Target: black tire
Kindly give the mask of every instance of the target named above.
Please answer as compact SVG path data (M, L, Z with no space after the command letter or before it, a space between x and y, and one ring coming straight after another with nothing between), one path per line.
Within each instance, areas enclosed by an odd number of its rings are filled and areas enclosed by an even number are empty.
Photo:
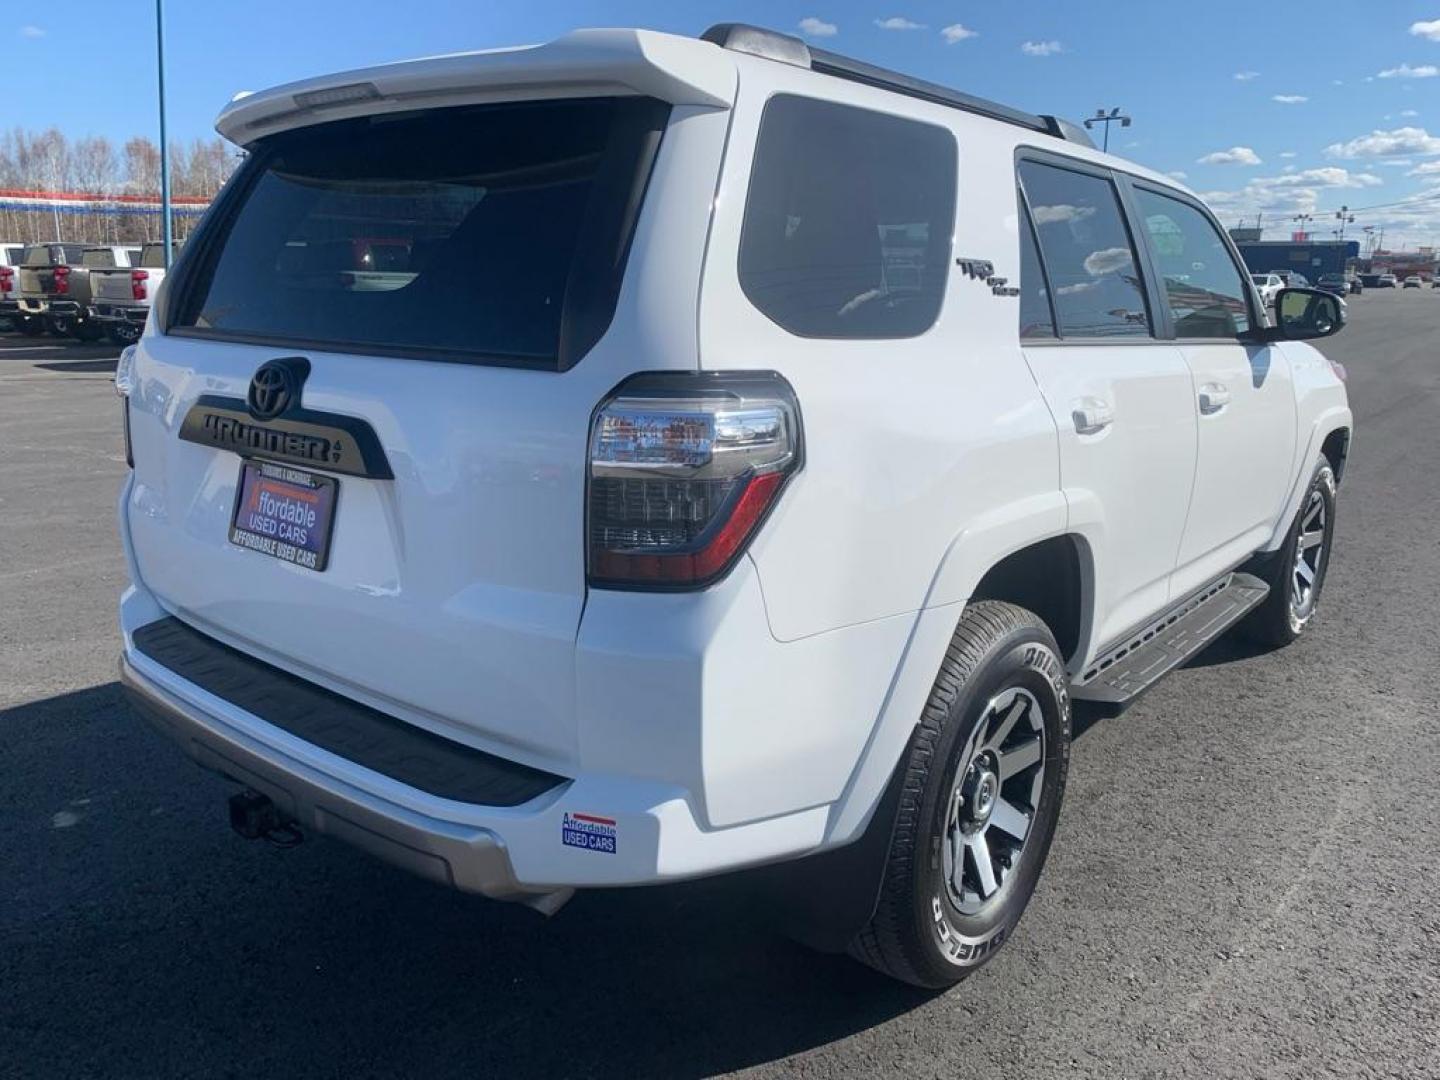
M920 987L938 989L953 985L985 964L1013 932L1037 884L1054 833L1068 770L1072 720L1065 668L1051 631L1034 613L1007 603L983 601L968 605L955 632L919 724L909 758L879 901L870 923L851 944L850 954L887 975ZM991 811L964 824L965 810L975 811L977 786L967 796L966 786L980 762L989 751L979 748L1004 729L995 742L1000 759L1025 750L1026 736L1039 736L1039 762L1006 778L1001 764L991 771L994 821L1001 819L1000 807L1030 811L1022 845L1000 852L1013 835L1003 829L983 847L991 866L989 896L978 879L977 856L966 841L994 834ZM974 904L954 879L969 874L977 880ZM1019 705L1025 709L1006 726L1003 719ZM960 870L955 871L952 854L959 846Z
M138 340L141 335L141 328L128 323L107 326L105 333L108 340L113 344L123 347L132 344Z
M92 343L101 339L104 335L104 331L101 326L90 320L86 320L72 325L71 330L72 336L85 343Z
M1241 624L1244 633L1259 644L1277 647L1288 645L1300 637L1315 615L1327 573L1334 536L1337 483L1333 469L1323 456L1316 466L1284 544L1259 570L1271 588L1266 600ZM1314 579L1306 582L1297 559L1303 536L1311 536L1317 532L1321 535L1318 555L1310 555L1314 548L1307 548L1306 567ZM1317 508L1322 516L1318 530L1314 528Z
M45 329L51 336L60 337L67 337L71 336L73 324L69 318L59 317L47 317L45 321Z
M46 328L40 319L33 317L27 317L16 320L15 328L22 336L34 338L41 335Z

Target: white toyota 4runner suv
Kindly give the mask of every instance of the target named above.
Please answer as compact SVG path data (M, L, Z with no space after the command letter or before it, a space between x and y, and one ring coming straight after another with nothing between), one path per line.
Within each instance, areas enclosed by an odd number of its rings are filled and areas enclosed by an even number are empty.
M118 507L131 584L122 598L123 679L139 709L202 764L242 784L229 810L245 836L324 832L451 886L553 912L578 888L665 882L749 868L797 936L923 986L947 986L987 960L1012 931L1038 882L1065 789L1073 700L1119 708L1241 618L1266 642L1287 643L1306 629L1323 585L1352 422L1340 371L1306 343L1344 322L1336 297L1286 289L1272 327L1229 238L1200 201L1165 177L1097 152L1076 128L817 50L787 36L729 24L697 40L633 30L580 31L539 47L438 57L296 83L234 101L217 128L250 152L165 282L145 333L118 370L131 464Z

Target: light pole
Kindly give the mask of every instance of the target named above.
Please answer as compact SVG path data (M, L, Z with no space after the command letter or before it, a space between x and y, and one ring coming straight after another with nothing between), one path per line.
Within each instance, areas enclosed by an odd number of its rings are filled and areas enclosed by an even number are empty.
M1119 122L1122 128L1130 127L1132 121L1130 117L1123 115L1119 107L1115 107L1107 113L1103 108L1097 109L1095 115L1084 120L1084 127L1091 130L1097 124L1104 124L1103 150L1108 153L1108 136L1111 123Z
M169 167L165 99L164 20L163 0L156 0L157 59L159 112L162 219L162 233L164 266L168 269L171 265L172 251L172 234Z
M1291 219L1298 224L1297 232L1302 240L1308 239L1307 223L1313 220L1314 215L1309 213L1301 213Z
M1348 211L1348 206L1342 205L1341 209L1334 215L1340 222L1338 233L1338 238L1343 241L1346 225L1355 222L1355 216Z

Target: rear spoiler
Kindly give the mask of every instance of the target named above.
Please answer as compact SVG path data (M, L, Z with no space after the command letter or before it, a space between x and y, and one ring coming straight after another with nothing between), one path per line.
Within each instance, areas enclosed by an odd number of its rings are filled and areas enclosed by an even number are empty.
M219 115L215 128L225 138L244 147L269 134L331 120L424 108L539 97L643 94L672 104L728 109L734 101L737 78L734 62L720 49L695 39L642 30L599 29L574 31L544 45L439 56L350 71L288 84L258 93L238 95Z

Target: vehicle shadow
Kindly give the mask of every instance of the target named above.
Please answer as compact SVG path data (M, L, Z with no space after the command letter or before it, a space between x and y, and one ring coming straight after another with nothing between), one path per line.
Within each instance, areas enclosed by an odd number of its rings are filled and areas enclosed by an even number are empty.
M64 373L114 372L118 364L118 357L96 359L54 362L36 363L35 367L40 369Z
M8 783L0 801L8 841L1 851L0 970L9 1004L0 1013L0 1039L21 1070L144 1075L206 1074L494 1076L704 1076L772 1061L869 1029L929 1001L934 996L890 982L845 957L811 954L769 930L755 900L734 879L582 894L554 918L440 889L322 838L288 851L239 839L226 828L223 801L232 786L199 770L132 716L113 683L0 711L0 768Z

